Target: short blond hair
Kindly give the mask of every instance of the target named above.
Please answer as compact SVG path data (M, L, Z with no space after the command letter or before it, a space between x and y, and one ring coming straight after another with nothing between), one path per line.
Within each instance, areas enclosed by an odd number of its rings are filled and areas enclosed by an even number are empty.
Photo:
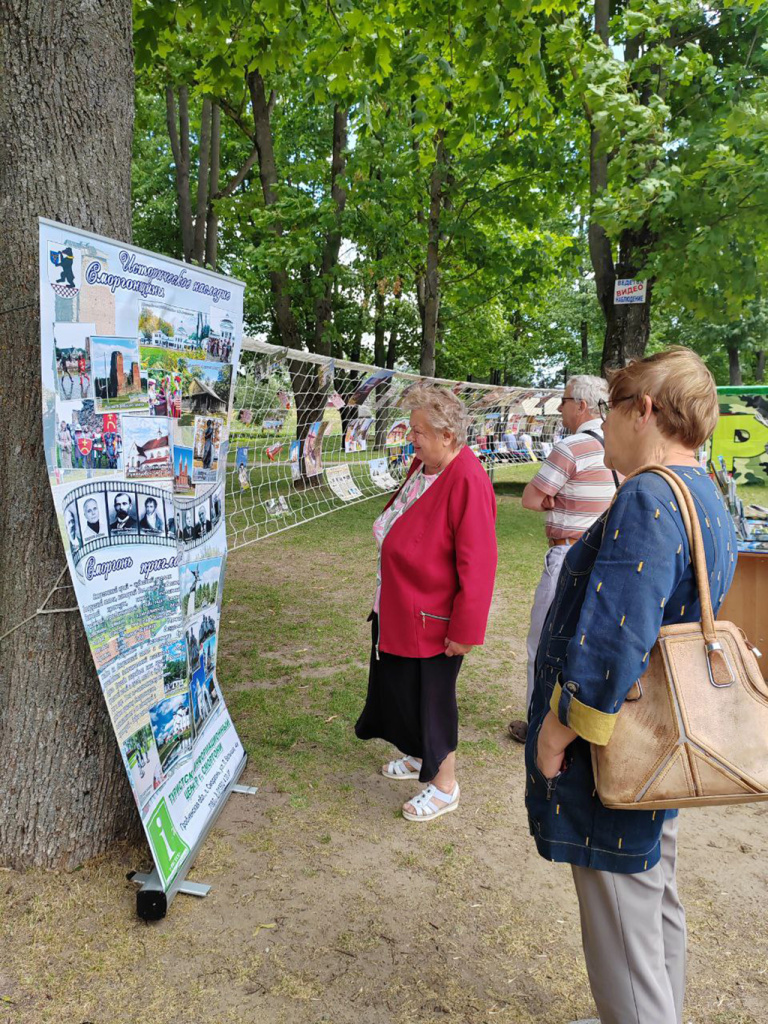
M612 403L621 402L620 408L623 412L634 405L641 411L645 396L651 396L660 430L666 437L680 439L689 449L696 449L705 443L713 433L719 417L719 408L715 380L702 359L691 349L675 346L645 358L633 361L626 366L609 372L610 399ZM636 403L622 400L636 397Z
M467 441L467 434L470 418L464 403L453 392L442 386L426 381L418 381L405 389L399 403L400 407L407 411L421 410L425 413L432 428L438 432L445 431L453 433L459 446L465 445Z

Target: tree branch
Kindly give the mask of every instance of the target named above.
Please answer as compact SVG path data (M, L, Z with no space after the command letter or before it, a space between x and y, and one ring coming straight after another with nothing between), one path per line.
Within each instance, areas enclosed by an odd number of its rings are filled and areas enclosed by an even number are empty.
M225 187L216 192L211 198L215 200L225 198L231 196L245 179L250 171L256 163L258 159L258 149L255 147L242 166L233 178L229 179Z

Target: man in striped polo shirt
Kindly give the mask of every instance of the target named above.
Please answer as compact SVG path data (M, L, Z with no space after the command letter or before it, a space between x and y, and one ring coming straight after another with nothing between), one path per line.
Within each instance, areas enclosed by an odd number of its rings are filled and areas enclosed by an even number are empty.
M566 386L560 407L563 424L569 435L557 442L532 481L527 484L522 497L523 508L546 512L545 529L549 544L542 575L535 594L527 643L527 678L526 711L529 707L533 691L536 655L540 637L554 595L561 566L569 548L609 505L619 480L604 465L602 422L598 409L598 402L608 400L608 385L603 378L586 375L572 376ZM508 727L511 738L525 743L528 726L526 720L514 720Z

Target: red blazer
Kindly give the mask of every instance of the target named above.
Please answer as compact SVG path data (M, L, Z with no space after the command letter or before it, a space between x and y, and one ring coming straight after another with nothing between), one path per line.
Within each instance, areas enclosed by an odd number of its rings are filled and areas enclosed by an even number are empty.
M446 637L459 644L482 645L492 597L497 560L495 528L496 504L492 484L474 453L466 445L429 488L393 525L382 544L379 625L379 650L404 657L426 658L444 653ZM420 460L414 459L408 476L421 467Z

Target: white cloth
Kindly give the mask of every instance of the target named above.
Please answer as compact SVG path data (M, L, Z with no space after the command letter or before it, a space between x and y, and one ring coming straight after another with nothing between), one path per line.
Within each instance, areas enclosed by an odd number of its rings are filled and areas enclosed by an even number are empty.
M563 561L569 549L567 544L551 546L544 556L544 569L535 593L531 614L530 625L527 641L527 671L526 716L530 707L534 686L536 653L546 617L555 595L557 583Z

